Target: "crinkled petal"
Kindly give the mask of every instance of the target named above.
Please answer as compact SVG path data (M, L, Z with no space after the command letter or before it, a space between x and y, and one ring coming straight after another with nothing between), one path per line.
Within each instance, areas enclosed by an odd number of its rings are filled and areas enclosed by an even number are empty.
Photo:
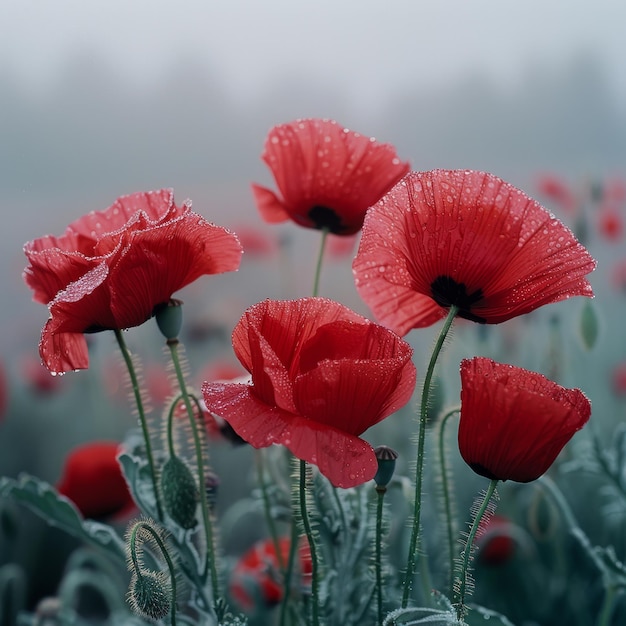
M89 360L87 343L83 333L61 332L52 332L51 327L52 320L49 320L44 326L39 347L40 356L46 368L53 374L61 374L70 371L74 371L88 368Z
M225 229L209 223L195 213L189 213L155 227L130 233L128 243L111 266L111 275L107 285L111 295L111 309L118 329L140 325L151 316L156 305L167 302L172 294L205 274L214 274L236 270L239 266L242 250L236 236Z
M329 299L316 297L287 301L266 300L249 308L236 326L233 333L233 346L238 359L251 374L255 367L254 356L251 352L249 342L250 328L254 327L255 331L266 340L269 347L277 356L291 377L295 376L298 370L297 356L302 346L315 335L320 327L338 320L360 323L369 323L366 319L344 306Z
M31 264L24 270L23 277L28 286L33 290L33 299L43 304L47 304L52 301L58 292L64 290L66 286L78 280L99 264L101 259L88 258L81 254L70 252L55 248L36 250L36 246L23 248ZM30 242L27 246L36 242Z
M352 361L347 359L335 361L326 360L319 363L315 368L296 378L294 385L294 398L298 413L321 424L325 424L357 436L406 404L411 397L415 386L416 371L411 361L401 357L396 358Z
M372 447L360 438L267 405L255 397L250 385L211 383L206 382L201 386L207 409L225 419L242 438L255 447L266 447L274 443L281 444L288 448L296 457L318 466L321 472L337 487L349 488L363 483L373 478L377 470L377 463Z

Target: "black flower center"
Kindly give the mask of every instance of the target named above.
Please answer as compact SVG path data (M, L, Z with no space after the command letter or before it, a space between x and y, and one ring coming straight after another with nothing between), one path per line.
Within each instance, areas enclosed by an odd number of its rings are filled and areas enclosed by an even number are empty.
M473 471L479 475L487 478L491 480L505 480L507 479L502 479L496 476L489 470L480 464L478 463L471 463L470 466Z
M450 277L442 274L431 283L431 294L436 303L443 307L457 306L459 310L458 316L479 323L486 323L485 318L476 315L471 312L471 307L484 298L483 297L482 289L478 289L472 293L468 294L467 289L464 283L459 283Z
M345 230L345 227L342 223L341 217L335 212L337 211L325 206L317 205L309 209L308 216L313 223L315 228L320 230L325 229L334 234L339 234Z

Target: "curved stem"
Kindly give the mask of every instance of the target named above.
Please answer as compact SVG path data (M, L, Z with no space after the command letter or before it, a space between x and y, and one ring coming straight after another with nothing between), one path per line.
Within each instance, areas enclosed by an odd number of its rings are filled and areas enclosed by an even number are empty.
M376 526L376 544L375 559L376 581L377 605L377 624L382 626L383 622L382 593L382 524L383 504L384 496L386 492L386 487L376 487L377 497Z
M157 478L152 449L152 446L138 380L130 353L124 340L122 331L118 329L114 329L115 335L129 374L137 408L141 427L146 447L146 453L155 496L158 520L163 522L163 513L159 491L157 485Z
M462 561L458 591L455 599L457 619L461 622L466 612L465 598L469 573L468 572L475 538L483 516L496 489L498 483L498 479L491 480L487 489L482 503L476 514L464 549L461 555Z
M140 527L143 531L147 531L158 546L162 556L166 562L169 571L172 590L171 609L171 622L172 626L176 626L176 613L177 591L177 586L174 566L167 549L163 541L157 532L146 522L140 521L134 525L130 537L130 550L132 562L137 576L141 577L141 569L137 558L136 549L136 539L138 530Z
M304 529L309 545L311 557L312 571L312 585L311 589L312 605L312 620L313 626L319 626L319 604L318 581L318 567L317 552L307 509L306 496L306 462L300 459L300 482L299 486L300 502L300 511Z
M219 597L219 586L216 565L214 555L213 533L205 484L204 471L204 462L201 443L197 428L196 419L187 389L178 354L179 339L171 339L167 342L171 355L182 396L188 415L192 431L196 456L196 461L198 472L200 499L206 543L206 554L203 572L203 578L207 576L207 572L210 568L213 599L215 606Z
M440 423L439 438L438 446L440 462L440 470L442 485L446 526L446 538L448 546L449 570L449 590L452 594L454 578L454 537L452 509L452 503L450 495L450 490L448 482L448 471L446 466L445 449L445 427L449 418L460 411L459 407L451 410L443 416Z
M422 391L421 401L416 468L415 491L414 512L412 530L403 589L402 608L406 608L412 586L419 544L422 490L423 490L423 473L425 438L427 422L427 413L431 384L436 362L453 321L459 310L457 306L452 305L435 344L427 370Z
M610 626L611 620L615 607L616 602L618 595L616 587L610 584L606 589L604 600L597 622L597 626Z
M321 271L325 247L325 246L329 232L327 228L322 229L321 242L316 265L314 278L314 282L313 287L312 296L317 296L319 291L319 284L321 275Z

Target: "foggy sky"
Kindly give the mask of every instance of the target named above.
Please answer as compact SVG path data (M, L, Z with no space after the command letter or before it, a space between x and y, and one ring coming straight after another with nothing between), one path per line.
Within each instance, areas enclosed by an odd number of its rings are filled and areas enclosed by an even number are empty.
M46 309L33 304L21 279L23 242L50 232L59 235L68 223L88 211L108 207L120 194L173 186L179 201L191 196L195 209L218 224L235 218L261 224L248 189L251 182L272 183L260 156L269 127L299 117L330 117L355 130L395 144L401 157L410 160L413 169L464 167L492 171L533 194L532 179L541 170L557 171L569 179L626 172L626 81L622 66L626 53L626 38L622 37L626 8L621 2L424 2L420 0L298 3L288 2L193 2L169 3L12 0L0 4L0 183L3 227L0 231L0 283L6 298L0 318L14 320L0 338L2 351L16 342L16 313L33 317L33 347Z

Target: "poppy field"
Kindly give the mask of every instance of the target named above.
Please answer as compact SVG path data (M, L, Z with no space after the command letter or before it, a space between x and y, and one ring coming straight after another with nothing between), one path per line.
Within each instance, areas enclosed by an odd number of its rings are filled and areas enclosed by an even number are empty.
M69 432L80 432L82 420L101 421L112 435L67 445L57 482L27 473L0 477L0 625L128 625L151 624L236 626L554 625L611 626L626 620L626 431L623 426L626 364L620 314L626 290L623 232L626 188L618 178L577 185L539 173L533 189L523 190L492 173L461 169L418 171L391 145L327 119L307 118L274 125L258 153L269 170L267 187L250 181L250 201L268 227L262 231L213 223L210 213L162 188L115 197L108 208L86 207L58 236L36 232L24 246L23 282L48 315L37 341L40 361L22 372L31 389L17 398L2 371L0 428L43 406ZM43 538L36 551L29 545L28 530Z

